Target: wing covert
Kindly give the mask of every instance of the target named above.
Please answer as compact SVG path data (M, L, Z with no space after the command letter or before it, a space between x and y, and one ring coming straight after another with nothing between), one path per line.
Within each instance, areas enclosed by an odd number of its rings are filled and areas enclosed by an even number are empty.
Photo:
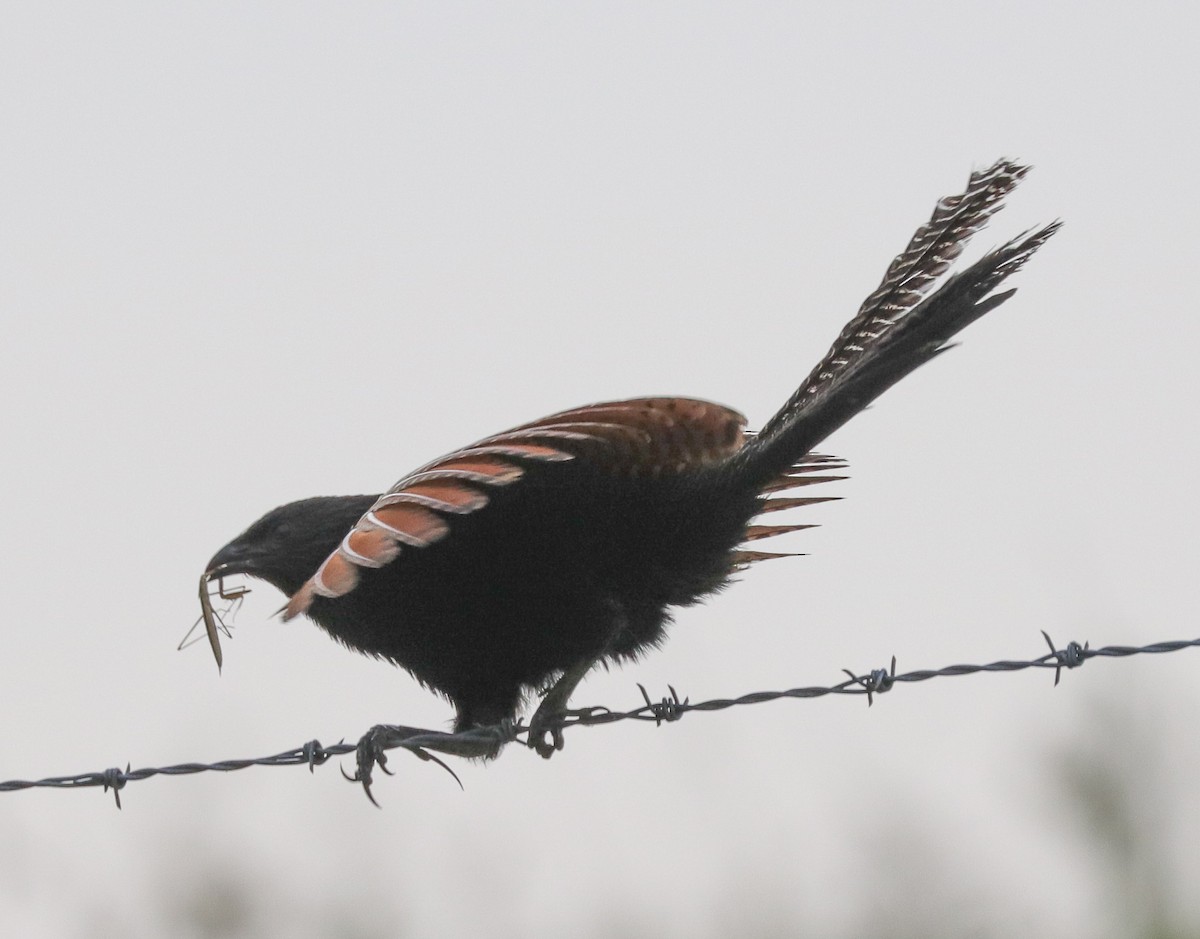
M656 397L595 404L560 412L489 437L432 461L401 479L377 500L312 576L290 599L282 614L285 621L308 610L315 596L334 598L345 595L358 584L362 570L384 567L406 550L421 550L452 534L452 518L486 509L495 490L519 483L531 465L580 461L614 475L658 475L684 473L721 461L743 446L745 417L730 408L697 399Z

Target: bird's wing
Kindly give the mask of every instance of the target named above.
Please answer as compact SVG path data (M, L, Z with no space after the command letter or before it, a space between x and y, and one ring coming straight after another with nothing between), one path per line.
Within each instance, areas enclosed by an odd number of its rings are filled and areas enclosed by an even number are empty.
M709 402L686 398L656 397L595 404L558 413L481 440L440 458L407 475L381 496L285 607L284 620L306 612L315 596L335 598L354 590L363 568L383 568L405 550L425 548L450 535L452 518L486 509L494 490L519 483L532 463L579 461L615 474L654 476L687 472L721 461L743 446L745 418L734 410Z

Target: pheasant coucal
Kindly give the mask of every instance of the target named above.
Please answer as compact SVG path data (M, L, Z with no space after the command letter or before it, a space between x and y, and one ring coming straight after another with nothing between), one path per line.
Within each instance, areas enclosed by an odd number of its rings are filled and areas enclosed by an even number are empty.
M942 200L802 385L758 433L747 433L742 415L721 405L688 398L656 397L596 404L561 412L478 441L416 469L382 495L318 497L287 504L266 514L211 558L200 584L205 620L218 664L222 659L208 592L211 580L235 573L263 579L289 596L284 619L305 614L347 647L395 663L456 706L455 731L509 723L528 694L550 687L532 722L528 742L546 757L563 746L558 722L578 681L598 662L629 660L663 643L673 607L690 605L719 590L745 565L774 555L745 545L808 525L755 523L759 516L823 500L778 494L829 478L821 473L839 464L812 449L896 382L943 351L956 333L1009 298L1014 290L992 293L1059 228L1056 222L995 249L960 273L942 279L969 240L999 208L1029 167L1004 160L971 176L965 192ZM468 756L493 756L505 738L499 734L488 744L448 744L440 749Z

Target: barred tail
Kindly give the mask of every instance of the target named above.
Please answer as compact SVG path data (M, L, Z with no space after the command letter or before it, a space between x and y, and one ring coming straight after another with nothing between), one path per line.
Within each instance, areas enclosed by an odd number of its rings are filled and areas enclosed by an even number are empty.
M1035 251L1059 229L1060 221L1018 237L991 252L929 293L970 239L1002 205L1002 200L1028 171L1028 167L1002 160L985 171L973 173L964 193L940 200L929 222L918 229L904 252L891 263L879 287L869 296L826 355L787 402L735 458L739 470L748 471L756 482L765 483L779 475L902 378L945 350L954 335L1013 295L1014 290L991 294L1009 275L1019 270Z

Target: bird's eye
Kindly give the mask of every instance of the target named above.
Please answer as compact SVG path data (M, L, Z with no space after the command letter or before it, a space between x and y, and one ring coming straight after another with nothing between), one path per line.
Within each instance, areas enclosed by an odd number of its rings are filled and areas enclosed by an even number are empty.
M274 534L277 539L286 539L290 536L292 529L291 523L287 522L281 522L276 526Z

